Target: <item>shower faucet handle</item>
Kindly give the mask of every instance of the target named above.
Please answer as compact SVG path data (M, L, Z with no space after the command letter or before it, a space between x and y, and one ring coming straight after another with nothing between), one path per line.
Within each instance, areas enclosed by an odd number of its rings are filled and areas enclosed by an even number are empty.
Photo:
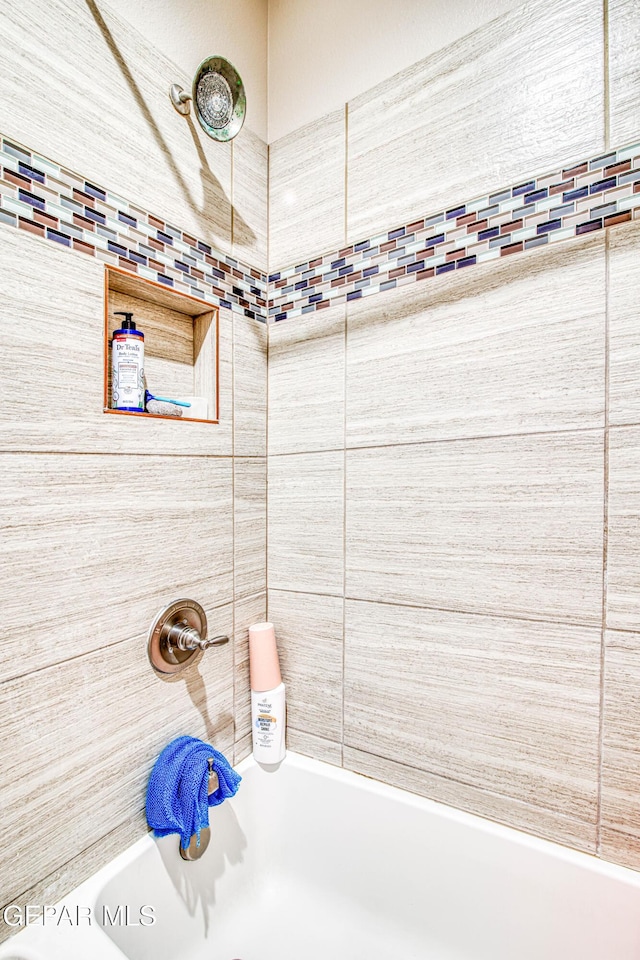
M211 637L208 641L206 636L201 637L198 631L193 627L189 627L189 620L182 620L178 623L174 623L167 631L167 642L180 650L208 650L209 647L220 647L229 642L229 637L222 634L216 637Z
M218 635L208 638L206 615L201 605L194 601L185 599L175 601L162 609L155 619L149 634L148 653L152 665L159 674L169 674L176 673L184 669L200 651L204 651L211 647L221 646L229 642L228 635Z
M207 639L201 640L201 649L204 650L214 646L221 646L227 644L229 641L229 636L225 635L220 635Z
M221 635L207 639L206 636L202 637L197 629L189 625L188 620L184 619L170 626L166 634L167 643L182 651L188 651L205 650L212 646L218 646L223 645L229 642L229 637L225 635Z

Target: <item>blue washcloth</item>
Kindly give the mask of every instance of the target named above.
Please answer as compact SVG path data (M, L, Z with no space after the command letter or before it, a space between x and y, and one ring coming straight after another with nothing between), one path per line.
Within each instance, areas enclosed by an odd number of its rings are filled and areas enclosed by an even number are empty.
M208 808L219 804L236 793L242 778L232 768L223 754L201 740L186 735L175 739L161 752L152 770L147 790L146 805L147 822L157 836L179 833L182 848L186 850L193 834L197 834L199 843L201 830L209 825ZM208 791L208 758L213 758L215 771L219 782L218 788L209 796Z

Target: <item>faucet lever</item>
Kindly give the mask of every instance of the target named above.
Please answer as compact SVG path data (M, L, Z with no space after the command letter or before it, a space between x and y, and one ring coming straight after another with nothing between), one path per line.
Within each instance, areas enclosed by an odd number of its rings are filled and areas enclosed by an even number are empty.
M226 635L219 635L209 639L201 640L201 648L206 649L213 646L221 646L227 644L229 641L229 637Z
M217 635L208 639L206 616L201 606L192 600L178 600L170 604L159 613L152 626L149 636L148 644L149 658L157 673L175 673L185 668L196 654L209 648L221 646L229 642L228 635Z
M210 647L223 645L229 642L229 637L226 635L219 635L209 639L200 635L200 632L195 628L189 625L188 620L184 619L175 623L168 629L167 636L168 643L172 646L182 651L188 651L205 650Z

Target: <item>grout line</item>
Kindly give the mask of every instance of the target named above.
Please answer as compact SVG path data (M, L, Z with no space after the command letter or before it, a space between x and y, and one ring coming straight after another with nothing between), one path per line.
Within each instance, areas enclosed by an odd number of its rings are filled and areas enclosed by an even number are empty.
M144 637L144 633L140 633L108 643L102 644L98 647L67 656L64 656L61 660L57 660L39 665L31 669L27 669L22 673L0 680L0 687L10 684L19 679L49 670L61 667L76 660L99 654L114 647L130 642L138 637Z
M269 563L269 463L270 453L269 448L270 372L270 339L269 308L271 301L270 290L272 286L269 280L271 271L270 256L271 209L270 204L270 185L271 179L270 172L271 150L270 144L267 144L267 255L266 274L267 278L266 305L267 322L266 327L266 365L265 388L266 393L265 416L265 564L265 619L269 621L269 589L268 585ZM268 50L267 68L269 76L269 50ZM268 26L268 48L270 43L270 35ZM286 718L285 720L285 736L286 734Z
M600 662L600 689L599 712L598 748L597 812L596 853L600 855L602 804L602 785L604 741L605 680L606 658L607 599L608 530L609 456L610 368L610 243L607 235L605 246L605 378L604 390L605 412L604 451L604 465L603 488L604 492L603 513L603 561L602 584L602 620Z
M343 599L343 594L337 593L332 593L314 590L305 590L291 589L284 587L270 587L271 592L280 593L286 593L304 596L322 597L334 599Z
M233 460L233 452L216 454L193 452L175 452L165 451L161 452L104 450L99 449L94 451L82 450L75 450L45 449L39 450L18 448L9 450L0 450L0 456L22 456L26 455L63 457L67 456L98 457L118 457L122 458L131 457L138 459L140 457L154 457L159 460L170 458L195 459ZM247 459L258 459L258 457L252 457Z
M342 564L343 568L342 587L342 680L341 685L342 689L341 718L341 764L344 765L345 699L346 636L346 587L347 565L347 451L346 444L347 422L347 348L348 326L347 316L348 311L345 305L344 319L343 391L343 480L342 503L343 519Z
M270 225L271 221L270 200L270 145L267 143L267 189L266 230L266 275L267 279L266 290L266 305L267 326L269 326L269 307L271 300L269 293L271 285L269 281L269 276L271 271L270 254Z
M605 151L608 152L611 139L611 133L610 74L609 20L609 0L603 0L603 49L604 55L603 59L604 115L604 137Z
M251 603L265 597L265 589L260 589L247 594L241 593L238 597L238 602L245 604Z
M235 226L235 212L234 208L235 192L235 143L232 139L231 146L230 169L231 178L230 199L230 243L231 255L235 260L235 244L234 240Z
M271 44L271 26L267 1L266 10L266 76L266 95L265 110L266 114L265 135L265 139L268 145L270 138L270 118L269 114L270 92L271 71L270 70Z
M640 634L640 628L627 627L623 627L609 624L605 628L606 632L611 633L619 633L632 635L637 636Z
M346 643L347 591L347 320L348 308L345 302L344 309L344 319L342 391L342 660L340 734L340 763L344 768L344 736ZM344 245L347 246L347 241L349 222L349 105L347 101L344 106Z
M342 504L343 520L342 554L342 621L341 706L340 762L344 767L345 705L346 632L346 616L347 536L347 350L348 328L348 307L345 302L344 309L343 363L343 433L342 442L343 464ZM349 115L348 102L345 103L344 186L344 245L347 246L348 228L348 177Z
M233 593L232 616L232 635L230 639L232 646L232 715L233 737L233 759L235 764L236 742L236 721L237 715L236 692L236 645L235 641L236 629L236 514L237 507L236 494L236 469L235 438L236 372L235 357L236 349L236 321L233 317L232 333L231 370L232 388L231 392L232 458L232 473L231 482L232 504L232 575Z
M427 603L418 604L399 600L389 600L375 599L344 595L313 590L301 590L282 587L271 587L272 592L294 594L298 595L342 599L349 602L418 610L472 617L483 617L491 619L564 626L571 627L581 627L597 630L600 626L599 621L591 621L584 619L560 617L557 618L498 613L492 611L452 608L431 605Z
M269 416L270 404L269 400L270 392L270 331L267 329L266 360L266 381L265 385L266 393L265 426L265 543L264 547L265 551L265 608L266 619L269 620L269 527L269 467L270 463L269 446Z
M287 729L304 736L319 740L325 743L340 747L342 752L342 742L331 738L308 730L298 726L288 725ZM313 758L313 754L303 754L312 758Z
M484 441L501 439L535 437L553 436L580 433L589 433L602 432L604 424L599 426L585 427L565 427L552 430L479 435L471 436L447 437L410 441L383 443L359 446L345 446L346 450L351 453L373 450L394 448L398 447L407 448L438 444L462 443L476 441ZM337 453L342 453L343 447L336 447L313 450L294 451L283 453L273 453L273 457L311 456L316 454Z
M348 136L349 128L349 122L348 101L345 104L345 147L344 154L345 158L344 167L344 246L348 246L348 152L349 140Z
M113 835L118 833L122 828L135 823L135 815L130 815L76 853L63 862L59 863L42 878L36 880L25 890L18 894L13 894L10 901L14 904L20 904L25 896L31 893L35 887L40 890L50 885L55 885L55 878L61 879L67 871L65 869L76 863L76 861L88 854ZM141 825L135 828L139 835L138 839L150 833L152 828ZM78 886L96 874L97 870L94 866L90 875L75 885ZM110 862L123 851L120 841L117 850L108 862ZM56 895L56 899L60 900L70 892L67 889L67 894ZM4 909L5 904L0 901L0 908Z
M532 809L556 816L568 823L582 824L595 827L593 821L571 816L559 810L505 793L482 786L470 781L461 779L414 765L406 761L392 758L373 753L359 746L344 744L347 748L372 759L402 767L444 782L458 785L473 789L486 796L505 799L521 807ZM485 813L481 814L474 813L475 816L509 826L508 821L496 818ZM536 837L545 837L533 827L517 827L525 832ZM434 801L442 803L455 809L470 812L468 807L461 807L456 803L445 801ZM572 849L579 849L569 841L560 841L554 839L553 843L559 843ZM395 786L377 777L370 777L390 786ZM429 799L429 794L415 794ZM409 790L412 794L417 791Z
M66 656L61 659L48 662L32 668L27 669L23 672L0 680L0 687L10 684L27 676L62 667L71 662L99 654L104 651L140 638L146 641L147 632L140 632L97 647ZM232 596L223 601L207 608L216 611L228 606L233 606L234 601Z

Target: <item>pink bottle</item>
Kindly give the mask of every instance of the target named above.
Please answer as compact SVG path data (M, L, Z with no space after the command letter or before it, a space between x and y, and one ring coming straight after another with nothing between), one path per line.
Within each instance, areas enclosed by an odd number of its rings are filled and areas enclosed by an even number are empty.
M285 688L281 676L273 624L269 622L253 624L249 629L250 680L251 688L253 751L254 758L260 763L272 764L280 762L285 756L285 721L286 717Z

